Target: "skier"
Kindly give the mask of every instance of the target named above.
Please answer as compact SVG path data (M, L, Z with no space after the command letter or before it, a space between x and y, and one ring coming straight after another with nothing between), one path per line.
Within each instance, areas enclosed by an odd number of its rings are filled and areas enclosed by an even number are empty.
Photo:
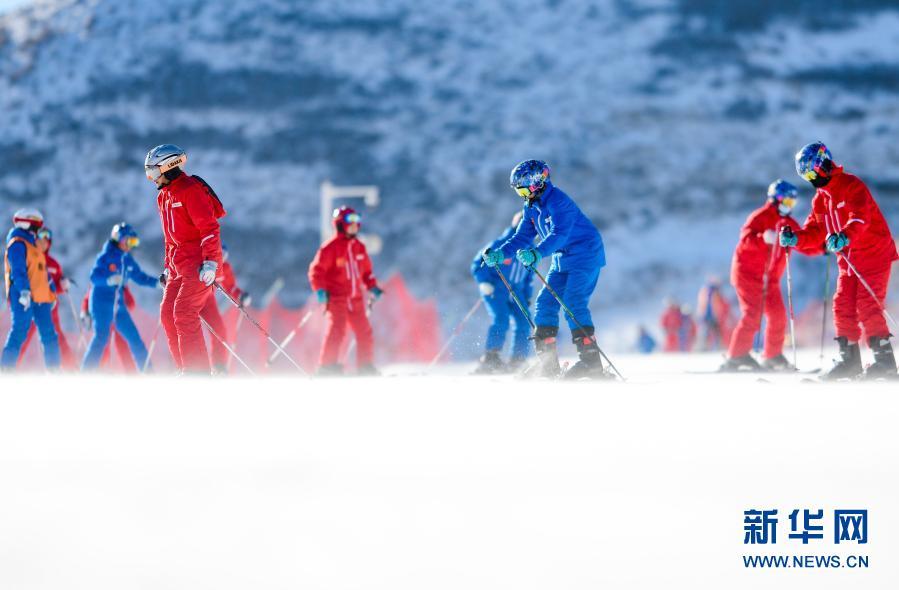
M147 350L125 304L123 290L129 280L146 287L159 288L159 282L157 278L144 273L130 252L139 245L139 238L135 229L124 221L113 227L110 237L97 257L90 275L91 291L89 309L95 331L82 362L82 370L93 370L97 369L109 341L112 327L127 340L135 365L142 369L145 365Z
M210 374L211 370L200 322L200 312L207 303L212 286L222 264L219 219L227 215L224 207L211 187L198 176L189 176L182 170L188 155L180 148L169 143L153 148L145 158L145 170L147 177L159 189L157 201L165 239L165 268L160 279L165 289L160 309L162 322L173 359L180 372Z
M227 373L229 351L218 338L228 340L227 330L215 296L215 291L211 291L205 304L199 315L207 322L218 337L210 337L211 346L212 366L214 374L223 374ZM232 297L240 303L241 307L248 306L251 300L249 295L238 287L233 268L228 260L229 254L226 245L222 243L222 263L220 286Z
M553 256L547 282L572 311L577 321L567 318L573 341L579 353L579 360L565 375L570 378L604 375L598 346L594 337L594 327L588 304L597 283L601 269L606 263L603 242L598 230L568 195L549 182L550 170L544 161L528 160L517 164L510 174L510 183L514 191L525 200L522 219L512 237L496 249L484 251L484 263L492 267L499 266L513 251L521 263L532 268L544 257ZM539 293L536 300L534 339L538 362L528 373L544 376L557 376L561 373L556 345L558 331L560 304L545 286ZM541 241L535 246L531 243L539 234Z
M660 319L660 324L665 334L665 342L663 348L664 353L678 352L682 350L681 335L684 319L679 303L674 299L669 297L664 300L665 308Z
M780 233L780 245L794 248L807 255L822 254L822 248L837 255L839 273L833 303L835 332L841 358L823 378L829 380L862 376L874 378L896 375L897 367L890 340L890 333L883 312L892 264L899 256L888 225L866 185L857 177L844 171L842 166L836 165L827 147L821 141L805 145L795 156L797 173L816 188L811 211L802 228L796 232L787 226ZM864 371L861 363L859 341L862 336L861 326L876 361ZM869 293L868 287L874 292L876 298Z
M45 255L36 245L38 231L43 224L43 217L37 209L25 208L17 211L13 217L14 227L8 232L4 260L6 293L12 316L10 330L0 358L0 370L7 371L14 370L23 344L33 321L37 326L43 348L45 367L49 370L57 370L60 365L60 353L57 335L52 319L52 310L56 297L49 275Z
M705 285L700 289L697 300L697 317L703 329L703 336L700 341L702 349L706 351L717 350L723 347L730 337L730 306L722 292L721 279L715 276L711 276Z
M120 362L125 373L137 373L138 369L131 354L128 342L116 329L114 324L111 328L112 342ZM82 301L80 313L80 318L86 330L91 331L93 322L90 313L90 300L91 290L89 288ZM127 310L132 313L136 306L136 301L128 286L123 286L122 291L123 301ZM111 360L111 347L108 343L102 354L99 366L102 370L107 368Z
M351 208L345 206L334 210L332 217L336 235L321 246L309 267L309 280L319 302L326 305L327 329L320 355L318 374L323 375L340 375L343 371L338 358L348 322L352 328L356 339L357 375L378 375L373 365L373 332L367 316L367 307L363 297L363 285L374 301L384 294L372 272L372 264L365 247L357 237L361 224L361 215Z
M44 253L51 284L57 296L57 300L52 309L51 315L53 324L56 331L61 355L61 366L69 371L78 368L74 353L69 344L61 324L59 313L59 297L69 292L71 282L64 274L60 263L49 254L52 243L52 231L44 225L36 233L36 245L40 251ZM32 324L20 351L17 364L20 364L36 331L36 326Z
M635 348L639 353L647 355L653 353L657 346L657 343L647 328L643 325L639 325Z
M679 350L682 352L689 352L693 351L697 337L698 329L689 305L684 304L680 306L681 321L678 333Z
M482 255L485 250L495 249L507 241L514 233L522 218L522 213L518 212L512 219L512 224L500 237L478 252L471 265L471 271L492 320L488 329L485 350L475 374L489 374L515 370L523 364L529 355L529 345L530 325L527 317L517 306L496 271L484 265ZM529 302L532 295L532 276L526 267L515 258L510 257L504 260L501 269L522 304L529 307ZM514 319L515 325L512 353L508 365L504 364L500 356L509 326L510 315Z
M773 371L790 371L795 369L783 355L783 349L787 319L781 288L781 280L786 264L785 250L778 245L778 235L784 227L799 230L799 225L790 215L797 202L798 190L794 185L779 178L768 187L766 204L751 213L742 227L739 240L733 256L731 272L731 282L736 292L742 316L730 338L727 358L721 367L721 371L753 371L763 369ZM760 330L763 313L767 318L764 339L763 361L761 366L750 353L755 335Z

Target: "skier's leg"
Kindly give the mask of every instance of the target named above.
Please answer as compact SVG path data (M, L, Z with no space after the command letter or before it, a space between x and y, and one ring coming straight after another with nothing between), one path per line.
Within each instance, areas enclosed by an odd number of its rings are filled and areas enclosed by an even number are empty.
M200 316L209 324L214 332L221 338L228 340L227 330L217 304L214 291L209 293L209 297L200 312ZM211 355L214 368L218 372L226 372L229 354L222 342L217 338L213 337L211 339Z
M58 369L60 366L60 351L55 327L52 320L52 303L39 303L34 305L34 322L37 326L38 331L42 344L46 369Z
M136 366L142 368L146 362L147 354L147 350L138 330L132 319L130 314L125 306L121 306L118 311L116 319L116 332L120 334L128 343L130 354L133 359Z
M487 337L485 344L486 351L493 351L500 352L503 348L506 336L509 326L509 308L510 302L508 293L495 291L493 295L483 297L487 310L491 317L491 323L488 328Z
M347 303L346 299L332 299L326 306L326 332L319 358L319 368L325 372L339 372L339 362L340 348L343 342L346 331L347 316L348 314Z
M138 368L134 361L128 342L116 329L112 330L111 346L108 344L104 352L104 358L101 362L101 366L109 360L111 350L113 347L125 373L133 374L138 372Z
M558 359L557 344L560 304L545 285L538 294L535 305L535 325L534 338L535 348L538 360L536 364L529 368L527 374L538 376L555 377L559 375L561 371ZM546 278L548 284L559 294L563 296L568 275L551 269Z
M74 353L71 348L61 324L59 313L59 304L52 309L52 319L57 335L61 357L63 367L69 370L73 369L75 365Z
M20 366L23 359L30 345L31 341L33 337L36 332L36 325L32 322L28 330L27 334L23 343L20 349L16 365Z
M762 292L764 288L763 278L747 273L735 274L732 281L738 300L741 316L731 336L727 355L729 359L736 359L745 357L750 354L754 337L760 326L762 309Z
M91 306L91 313L93 321L94 334L89 344L82 362L82 370L94 370L98 368L101 357L108 344L113 320L112 315L111 302L106 305L99 304Z
M32 324L34 306L33 302L27 310L18 302L18 293L11 290L8 302L11 312L11 320L10 329L0 359L0 367L4 370L11 370L15 368L21 348Z
M875 362L867 368L865 376L871 378L895 376L897 368L893 351L890 341L891 334L883 312L890 275L890 266L886 266L885 270L878 272L868 272L862 277L876 294L876 300L865 288L860 286L857 294L858 298L857 302L859 319L862 324L867 341L874 355Z
M579 360L566 374L566 378L577 378L602 376L603 372L599 348L595 338L595 328L589 308L590 298L595 289L600 273L600 268L570 271L564 293L558 293L575 317L566 316L571 331L572 341L576 346L579 356Z
M361 300L353 302L352 308L349 310L348 319L355 336L356 342L356 350L357 368L359 372L368 373L373 372L373 331L369 320L365 310L365 303Z
M165 285L163 296L160 306L160 317L166 337L171 355L175 364L176 369L180 371L184 369L184 364L182 358L177 330L174 321L174 308L178 293L182 282L182 278L170 278Z
M527 318L518 308L513 302L507 300L506 306L515 323L511 358L513 363L519 363L525 359L530 355L530 325ZM526 306L528 301L523 297L519 297Z
M766 360L782 356L787 323L787 316L780 284L772 282L767 290L765 305L766 324L763 355Z
M833 304L833 311L836 337L839 347L840 358L834 366L821 378L830 380L850 378L855 378L863 372L861 361L860 350L858 342L861 336L857 306L857 296L859 288L857 277L849 275L846 269L840 268Z
M185 371L201 374L208 374L212 372L200 320L200 312L209 296L211 288L199 280L198 276L185 276L180 279L181 283L174 304L174 324L178 337L178 344Z

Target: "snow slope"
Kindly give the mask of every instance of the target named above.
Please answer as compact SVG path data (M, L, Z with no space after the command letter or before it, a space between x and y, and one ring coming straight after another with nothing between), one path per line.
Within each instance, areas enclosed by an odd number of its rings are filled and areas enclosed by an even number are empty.
M795 375L765 385L752 376L685 375L715 364L711 357L621 357L615 357L631 384L521 382L457 376L452 368L432 377L403 376L373 380L232 379L228 380L0 377L0 587L19 590L155 588L180 589L516 588L770 588L774 589L887 588L899 577L895 468L899 455L893 427L895 386L803 386ZM867 546L798 545L786 543L783 517L779 546L752 550L743 545L743 510L759 508L868 508L871 540ZM869 554L868 570L744 570L741 554Z

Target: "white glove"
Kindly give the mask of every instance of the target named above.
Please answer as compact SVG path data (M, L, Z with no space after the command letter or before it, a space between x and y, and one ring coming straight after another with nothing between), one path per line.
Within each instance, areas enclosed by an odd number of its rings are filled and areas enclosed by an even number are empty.
M203 262L199 272L199 280L209 287L215 280L217 272L217 262L207 260Z
M479 292L484 296L490 296L494 293L495 289L494 285L490 283L483 282L478 284Z
M777 233L773 229L769 229L764 232L762 236L763 240L766 244L773 245L777 240Z
M116 274L109 277L106 282L108 286L117 286L121 285L122 281L122 275Z
M71 286L71 282L68 278L64 277L60 279L60 287L62 291L63 292L67 292L69 291Z
M29 309L32 302L32 298L30 290L24 290L20 292L18 300L19 304L26 310Z

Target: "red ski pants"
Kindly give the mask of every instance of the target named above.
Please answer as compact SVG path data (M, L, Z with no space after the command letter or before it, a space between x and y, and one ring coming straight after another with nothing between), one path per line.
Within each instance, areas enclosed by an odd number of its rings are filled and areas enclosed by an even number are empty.
M879 272L866 271L862 276L877 296L876 301L860 282L856 274L850 272L841 266L833 302L835 332L837 337L846 337L851 343L861 340L863 326L865 337L870 338L876 336L887 336L890 332L883 313L882 308L885 301L891 270L888 264Z
M180 277L169 280L166 284L160 310L162 324L166 334L170 352L178 369L189 372L210 374L210 365L200 321L200 313L209 299L213 287L207 286L199 280L198 276Z
M229 341L227 332L223 318L218 307L214 289L209 294L205 304L201 310L200 315L209 325L216 334L210 334L210 341L212 364L220 370L227 366L229 353L219 338Z
M761 275L737 270L731 278L738 298L742 316L731 336L728 352L730 359L748 354L752 348L754 336L758 332L763 312L767 319L764 337L764 358L769 359L782 354L785 336L787 317L780 284L780 277L769 276L767 288Z
M370 364L373 360L373 332L366 313L366 307L362 297L352 299L340 299L332 300L328 303L326 311L327 322L326 333L321 352L319 362L321 366L340 364L339 354L346 333L347 323L351 326L356 338L356 353L357 367Z

